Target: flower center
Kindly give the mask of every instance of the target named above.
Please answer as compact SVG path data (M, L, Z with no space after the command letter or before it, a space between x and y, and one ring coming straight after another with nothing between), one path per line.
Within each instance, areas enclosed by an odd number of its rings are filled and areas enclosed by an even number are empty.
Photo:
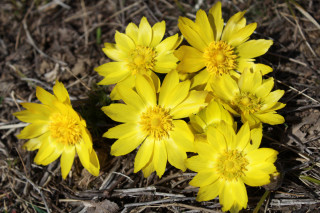
M231 181L232 180L236 180L240 177L244 175L244 171L247 171L246 167L248 164L248 162L244 155L236 150L232 150L230 151L226 151L221 154L218 158L217 163L217 169L219 174L221 178Z
M128 65L130 70L131 70L133 75L134 75L140 72L140 73L144 73L149 70L154 68L156 60L155 61L156 53L152 48L143 46L136 46L136 50L135 48L130 54L131 57L130 57Z
M147 134L155 139L160 140L164 138L168 138L169 136L169 131L173 130L174 126L172 122L172 117L169 113L169 110L167 110L159 106L153 106L155 107L150 107L141 115L141 119L140 123L142 130L146 132Z
M236 98L233 104L234 105L237 107L239 112L241 113L241 112L245 114L250 113L254 113L260 110L261 106L261 99L250 93L240 93Z
M217 42L211 42L209 46L204 50L204 52L203 56L206 62L207 71L211 74L216 75L220 75L229 73L230 70L234 70L236 67L237 62L236 61L237 56L234 52L234 48L223 41L219 41Z
M59 114L54 114L56 115L52 116L52 120L49 127L51 133L51 137L55 138L57 142L62 143L68 145L74 145L80 141L81 135L81 130L77 121L73 118L71 116Z

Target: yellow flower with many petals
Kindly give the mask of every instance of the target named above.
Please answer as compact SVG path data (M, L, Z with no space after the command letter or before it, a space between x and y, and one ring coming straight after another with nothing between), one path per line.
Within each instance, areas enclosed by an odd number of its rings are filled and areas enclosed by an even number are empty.
M125 33L116 32L115 37L115 43L105 43L105 48L103 48L104 53L115 62L106 63L94 69L100 74L105 77L99 84L104 85L108 85L121 82L134 87L135 77L138 74L148 75L153 78L157 78L153 72L162 73L167 73L176 68L178 60L173 54L173 52L180 43L182 39L176 34L163 40L165 32L165 23L164 21L156 23L152 28L145 17L143 17L138 27L132 22L127 27ZM116 97L113 91L110 97Z
M284 95L284 90L278 90L271 92L274 85L274 79L271 77L263 81L261 72L247 69L241 74L238 82L231 77L226 75L219 78L216 82L211 85L216 96L225 103L224 105L229 111L235 115L241 115L241 119L243 123L248 121L251 127L256 127L260 123L267 123L273 125L284 123L284 118L275 111L282 108L286 105L277 101Z
M214 126L218 125L223 121L232 126L236 129L236 123L235 123L233 118L229 112L218 102L214 100L211 100L207 107L203 109L199 112L190 116L190 125L195 135L195 141L206 141L206 134L208 127L212 125Z
M195 23L189 19L180 16L178 26L181 32L191 46L182 45L174 54L179 58L180 62L177 69L181 74L191 73L195 73L193 79L191 88L198 87L202 87L206 90L211 91L210 84L215 81L216 76L226 74L237 75L235 71L241 72L245 67L253 67L265 74L272 71L272 68L263 64L254 64L254 58L265 54L273 42L269 40L260 39L247 41L256 28L257 24L253 23L246 25L246 20L244 17L245 12L239 12L231 17L224 27L224 20L222 19L221 2L217 2L210 10L208 16L203 10L199 10L196 15Z
M210 125L207 132L208 143L196 143L195 145L198 155L192 157L186 160L187 168L198 173L189 184L193 186L200 187L197 197L197 201L207 201L219 196L220 203L223 207L222 210L225 211L237 212L247 207L248 198L245 184L252 186L261 186L270 183L270 175L276 171L274 164L278 152L269 148L259 148L261 140L250 142L250 129L248 123L245 123L236 134L232 126L223 123L215 127Z
M39 149L39 150L34 160L36 164L47 165L54 161L60 156L61 168L62 177L65 179L71 169L76 152L78 155L83 166L92 174L98 176L100 167L97 155L93 149L91 136L86 127L86 123L76 111L72 107L68 93L64 86L61 82L56 81L56 85L53 88L54 96L40 87L36 87L36 95L42 104L32 103L22 103L22 106L27 109L13 114L20 120L31 124L25 127L17 137L20 139L29 139L29 141L24 144L23 147L30 151Z
M207 103L204 103L207 93L203 91L189 91L190 85L190 81L186 81L179 83L179 77L177 71L172 71L166 76L160 89L159 98L157 96L155 88L151 80L139 74L136 79L136 92L126 85L120 85L117 90L122 99L126 104L119 103L101 108L110 118L116 121L125 123L109 129L103 136L109 138L115 138L118 140L111 146L111 154L117 156L128 154L135 149L141 144L136 156L134 164L134 173L142 169L145 177L148 177L154 170L160 178L165 171L167 161L175 167L184 171L185 169L184 161L187 157L186 152L193 152L194 146L194 136L185 121L181 119L199 111L201 107L205 107Z

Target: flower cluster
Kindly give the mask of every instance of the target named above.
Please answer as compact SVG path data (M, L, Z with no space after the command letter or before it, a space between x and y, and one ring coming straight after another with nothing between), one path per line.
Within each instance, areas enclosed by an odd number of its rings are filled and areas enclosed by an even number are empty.
M271 40L260 39L256 40L248 40L258 25L256 23L246 24L245 12L239 12L232 16L225 25L222 18L221 3L217 2L206 14L203 10L199 10L194 21L180 16L178 26L183 36L174 35L165 38L165 21L159 22L151 26L144 16L138 26L130 22L124 33L116 32L115 43L105 43L104 52L113 61L104 64L94 69L104 78L99 85L115 85L110 95L113 103L107 106L102 107L102 111L113 120L122 123L107 130L102 137L116 139L111 148L111 155L120 156L137 150L134 162L134 173L142 171L145 178L154 172L161 178L165 172L167 163L183 171L189 169L197 173L189 185L200 188L197 197L197 201L207 201L219 196L223 211L237 212L247 207L248 198L245 184L251 186L260 186L270 183L270 176L278 170L274 165L277 158L277 150L260 147L264 124L274 125L284 123L284 118L276 112L286 105L278 102L285 92L281 90L272 91L274 84L274 78L264 78L265 74L272 72L272 68L264 64L255 63L255 58L266 53L272 44ZM23 146L29 150L39 149L35 159L36 163L46 165L54 161L61 155L61 164L62 178L66 177L71 168L76 151L84 167L93 175L99 175L99 161L93 148L90 134L86 128L86 122L72 108L68 93L58 80L53 88L54 96L38 87L37 96L42 104L28 103L22 104L27 110L13 114L20 120L31 124L21 131L19 138L30 140ZM184 37L190 45L180 45ZM162 82L158 76L159 73L165 76ZM240 117L242 122L236 122L235 117ZM188 158L188 152L194 152L193 156Z

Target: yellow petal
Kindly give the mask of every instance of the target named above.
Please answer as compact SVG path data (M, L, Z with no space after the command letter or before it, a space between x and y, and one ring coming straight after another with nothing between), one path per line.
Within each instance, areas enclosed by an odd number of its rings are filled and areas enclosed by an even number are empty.
M111 59L115 61L125 61L129 56L129 52L127 51L123 51L116 48L115 44L111 43L105 43L105 48L102 48L103 52Z
M199 142L194 144L196 152L199 153L200 156L207 159L209 161L213 161L216 154L218 154L219 150L216 150L215 147L208 143L203 143Z
M244 182L246 184L250 186L262 186L267 184L270 183L270 175L267 173L263 171L259 170L251 170L249 171L245 171L245 173L242 179Z
M81 128L81 132L82 138L84 142L89 150L90 152L92 148L92 138L90 133L86 127L84 126L79 127Z
M201 187L209 187L206 185L209 185L215 182L219 177L219 175L213 170L215 169L210 169L212 170L205 170L198 172L198 174L193 178L189 184L192 186Z
M164 100L166 100L161 103L165 108L169 108L173 109L174 108L182 102L187 96L189 92L190 85L190 81L188 80L178 84L174 89L169 92L171 93L167 93L167 95ZM161 92L160 93L161 95Z
M222 206L222 211L227 211L231 209L234 205L238 205L238 209L246 208L248 200L247 192L244 184L241 180L239 181L226 181L223 189L221 192L219 199Z
M145 77L141 75L137 75L136 80L136 89L138 93L142 99L146 106L155 106L157 103L156 93L154 85L152 84L153 82L148 81Z
M89 154L89 158L90 162L88 171L92 174L92 175L97 176L99 175L100 167L100 165L98 157L95 151L94 150L93 148Z
M208 161L208 159L202 156L198 155L192 157L187 159L185 162L186 167L191 170L197 172L199 172L205 170L212 169L213 167L213 166L212 162Z
M264 103L260 110L267 110L274 106L277 102L284 94L284 90L275 90L277 91L270 92L267 97L265 97L263 101Z
M264 111L266 112L270 112L281 109L287 105L279 102L277 102L277 103L267 110Z
M28 110L23 110L25 111L16 112L12 114L15 116L21 121L28 123L33 123L41 121L44 122L47 120L48 120L50 111L49 111L47 115L41 114L41 112L32 112ZM47 106L45 105L37 104L41 106ZM49 109L48 107L47 109Z
M222 104L212 100L207 107L206 112L206 117L208 125L213 124L217 124L221 122L221 120L225 121L228 124L233 125L234 121L232 116L231 115L227 110L223 108Z
M248 40L251 34L253 33L257 26L257 23L252 23L248 25L241 29L235 33L230 35L228 44L234 47L236 47Z
M189 89L194 89L198 90L198 86L199 87L203 88L199 90L202 90L206 86L209 81L210 76L207 70L208 69L205 69L201 71L194 76L191 80L191 88Z
M153 83L156 93L159 93L160 91L160 87L161 83L159 77L153 72L151 72L150 75L150 79Z
M68 92L67 91L63 84L60 82L56 81L55 86L54 85L53 90L54 94L60 102L68 104L71 104Z
M239 52L239 56L242 58L254 58L262 55L265 54L273 43L271 40L260 39L258 40L250 40L242 44L237 47L237 52Z
M71 169L74 160L75 154L75 147L73 146L69 146L69 147L65 149L61 156L60 161L61 167L61 171L63 179L65 179L66 178L68 174Z
M152 36L152 29L149 23L146 18L147 17L143 17L140 22L139 26L138 39L138 45L149 46L151 42Z
M253 70L247 69L241 74L238 84L240 89L243 92L253 93L262 83L262 76L260 72L253 72Z
M154 145L155 141L149 137L148 137L142 144L139 149L135 158L134 165L134 173L135 173L139 171L147 165L150 160L152 160L152 158L154 150Z
M186 170L185 161L187 158L186 152L181 148L172 140L168 140L166 143L168 158L169 163L173 166L184 171Z
M43 114L43 116L49 116L52 111L53 111L51 107L46 105L35 103L30 103L26 102L28 103L21 103L21 105L29 111L33 113L36 113Z
M131 24L130 22L126 28L126 32L125 30L126 35L127 35L135 42L133 43L137 43L138 39L138 33L139 29L138 29L137 25L131 22Z
M113 90L111 91L110 96L111 100L120 100L121 98L117 90L118 87L123 84L126 85L132 89L135 87L135 82L136 76L134 75L129 75L129 76L120 82L116 84Z
M162 54L156 57L156 61L154 69L155 72L160 73L167 73L171 71L176 69L178 60L172 53L168 53L170 54Z
M267 112L269 113L259 114L255 114L256 117L260 119L263 123L267 123L271 125L275 125L284 123L285 121L284 117L278 114L275 113L277 112Z
M178 26L182 34L186 39L190 45L201 51L202 53L207 46L206 42L202 40L201 35L199 35L200 31L199 26L197 25L189 19L184 17L179 17L178 24Z
M245 11L241 12L239 12L232 16L228 21L226 25L222 34L221 40L224 41L229 42L232 35L236 33L239 30L244 27L245 27L246 21L244 17Z
M228 150L229 149L235 149L237 144L236 143L236 138L235 129L234 131L233 126L229 125L226 123L222 121L217 127L218 127L217 129L224 135Z
M238 132L236 136L236 140L237 144L236 147L239 149L237 150L242 150L246 148L250 143L250 128L248 122L244 123Z
M155 49L158 55L163 54L169 51L171 52L174 48L175 47L177 42L178 42L179 38L178 34L176 34L174 35L169 37L163 40L160 44L155 47Z
M262 131L262 124L260 124L257 128L253 128L251 131L251 134L252 146L249 148L253 150L258 149L261 143L262 138L263 134Z
M120 70L127 69L127 63L125 62L109 62L104 64L103 64L98 67L94 68L95 71L99 73L99 75L104 76L106 76L114 72L118 72Z
M219 180L217 180L211 184L203 187L200 187L196 200L199 201L206 201L211 200L215 198L220 194L223 189L224 185L224 182L218 179Z
M209 46L210 43L214 41L214 35L210 24L208 18L204 10L199 9L196 14L196 18L195 22L199 27L200 31L201 29L201 35L202 39L207 43L205 44Z
M60 143L54 143L54 146L50 146L52 147L52 152L47 149L47 154L50 153L50 154L46 156L46 158L42 160L39 164L46 166L47 165L55 161L62 153L64 149L64 145ZM52 143L51 145L53 145Z
M142 98L132 89L128 86L124 84L119 84L117 88L119 94L122 100L127 104L131 106L132 106L138 110L141 110L145 108L146 106Z
M211 145L215 151L216 152L221 152L227 149L227 143L224 136L218 129L213 126L209 126L207 132L207 139L208 141Z
M23 129L17 137L20 139L29 139L37 137L48 131L48 128L49 126L47 121L41 121L34 123L30 124Z
M116 47L120 49L121 51L126 52L130 52L130 50L132 50L136 48L136 46L134 42L130 37L123 33L116 31L115 35Z
M23 144L23 148L28 150L29 151L33 151L40 148L41 142L40 138L42 137L40 136L41 137L31 139L25 143Z
M254 70L259 71L263 74L261 75L265 75L273 71L273 70L270 66L263 64L257 63L259 64L254 64Z
M253 61L255 61L255 59L239 58L237 58L238 65L237 67L237 71L241 73L242 73L246 70L252 68L256 67L255 66L255 65Z
M217 1L209 11L209 18L208 16L211 25L213 25L214 33L215 42L220 40L224 25L224 21L222 18L221 2L219 1Z
M204 67L205 67L205 60L203 57L203 53L196 49L196 48L184 45L177 50L173 53L180 59L180 62L177 67L177 70L184 72L190 73L191 72L196 72L200 70Z
M125 155L129 153L139 146L145 139L146 137L146 135L141 132L135 132L137 133L131 132L133 133L127 136L128 137L123 137L117 140L111 147L111 154L115 156Z
M165 21L160 21L162 22L157 22L152 28L152 40L150 46L150 47L154 47L158 45L161 41L165 33L166 25L165 26Z
M205 91L198 91L192 90L194 91L190 91L188 95L181 103L171 110L171 115L172 115L174 119L183 118L190 116L192 114L198 113L200 109L204 108L207 104L206 102L205 104L205 100L207 96L207 92Z
M217 78L215 82L216 83L212 83L211 86L215 94L216 95L223 100L228 101L232 101L237 94L239 94L239 88L237 83L231 76L227 75L223 75L223 76Z
M198 115L190 115L189 120L190 118L189 124L191 124L191 129L197 133L204 133L204 130L206 127L207 126L205 121L197 114Z
M132 106L118 103L116 103L108 106L102 107L102 111L113 120L115 121L122 122L135 122L137 121L139 116L139 112Z
M139 127L137 123L123 123L125 124L121 124L109 129L108 130L107 132L103 134L103 137L110 138L123 138L128 136L135 132L139 131Z
M47 105L51 106L53 102L57 100L56 97L42 88L41 87L37 87L36 90L36 95L40 102L46 105Z
M153 161L152 159L146 166L142 169L144 177L146 178L150 176L152 172L153 172L155 171Z
M170 136L177 145L187 152L194 152L194 136L185 121L181 120L174 120L173 123L174 127L173 131L170 132Z
M271 78L269 78L263 81L263 83L258 87L257 88L255 91L256 96L261 98L265 98L270 92L274 86L274 80L271 76Z
M268 173L266 174L271 174L277 171L277 170L274 164L269 162L260 162L260 163L252 165L249 165L247 169L249 170L247 171L255 171L259 170Z
M263 162L267 162L274 163L277 157L278 152L277 151L270 148L260 148L255 150L254 150L247 154L247 158L250 164L257 164Z
M41 145L38 152L37 153L34 160L35 162L36 163L41 165L44 160L54 152L56 147L55 148L55 143L53 139L52 139L48 133L47 134L43 134L45 135L41 137Z
M122 63L114 62L115 63L109 62L113 64L109 64L108 69L113 69L108 74L104 75L101 73L105 78L97 84L102 85L108 85L117 83L122 81L126 79L131 73L127 66L126 67L126 63Z
M219 201L222 207L223 212L224 211L226 211L230 210L230 209L234 203L236 198L234 196L232 192L234 183L235 182L237 181L226 181L224 182L224 186L221 190L221 192L219 196Z
M167 153L167 149L166 145L164 141L155 141L154 144L153 160L154 166L155 169L159 178L161 178L165 171L168 156Z
M85 144L82 140L80 143L76 144L76 151L79 157L81 163L84 167L85 168L88 170L90 164L89 151L85 145Z
M161 106L165 106L168 104L168 100L167 100L170 95L171 94L173 89L179 84L179 77L177 72L175 71L171 71L171 72L167 74L163 81L162 85L160 89L159 99L159 103Z

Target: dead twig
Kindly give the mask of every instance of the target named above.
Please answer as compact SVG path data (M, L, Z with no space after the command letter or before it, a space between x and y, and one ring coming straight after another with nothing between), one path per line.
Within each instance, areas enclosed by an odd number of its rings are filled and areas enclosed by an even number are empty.
M27 41L28 41L30 45L34 47L38 53L44 57L49 59L55 62L61 64L59 65L67 66L67 63L64 62L51 57L43 52L43 51L38 48L33 39L28 29L26 22L26 20L23 20L22 25L23 23L23 27L25 31L27 37Z

